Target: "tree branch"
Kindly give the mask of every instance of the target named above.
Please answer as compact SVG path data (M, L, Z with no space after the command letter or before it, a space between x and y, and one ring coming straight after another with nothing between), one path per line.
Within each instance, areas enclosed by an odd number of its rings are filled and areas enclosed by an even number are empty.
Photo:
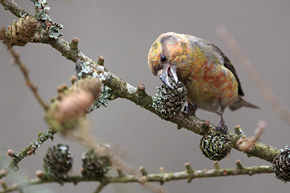
M0 2L3 6L5 10L8 10L16 16L18 17L22 17L27 15L31 15L30 14L19 6L12 0L0 0Z
M101 182L94 192L95 193L100 193L103 189L108 183L103 183Z
M38 138L24 149L20 152L15 154L9 164L0 170L0 179L5 176L11 171L19 170L18 169L18 163L26 157L31 155L34 154L35 154L36 149L38 149L42 143L49 139L53 140L53 137L56 132L56 131L50 129L43 133L41 132L38 133Z
M101 182L105 180L105 184L99 186L95 192L97 192L101 189L106 185L112 183L139 183L154 182L158 182L162 184L165 182L171 181L182 180L187 179L189 183L194 179L198 178L221 177L243 175L247 175L251 176L257 174L269 173L273 173L271 166L255 166L251 167L246 167L218 169L206 170L207 169L201 170L189 171L187 170L179 172L160 173L156 174L138 175L139 176L131 175L126 175L110 177L94 177L90 178L81 176L71 176L67 179L64 179L63 182L76 184L80 182L96 181ZM42 179L38 178L29 180L25 184L21 184L8 187L4 190L0 191L0 193L5 193L10 192L21 189L29 185L34 185L46 183L59 183L58 181L51 179L45 178L45 175Z
M276 112L280 118L284 121L289 125L290 125L290 113L285 107L285 105L282 105L277 97L273 91L267 86L258 72L250 60L242 51L239 46L237 42L231 35L227 30L226 27L220 27L218 30L218 34L222 39L224 43L234 55L237 59L242 67L244 67L246 71L254 83L256 83L257 87L261 90L263 96L269 103Z
M28 70L27 69L23 63L21 61L18 53L12 48L10 48L9 51L12 56L14 60L14 62L20 69L26 81L26 85L29 87L32 92L34 96L41 105L44 111L47 111L49 107L43 100L38 93L38 88L34 85L30 79Z
M80 63L95 72L94 75L100 78L104 85L110 87L113 91L113 96L127 99L159 116L159 117L165 120L167 119L156 112L152 105L152 97L146 94L144 85L140 86L137 88L122 80L118 77L88 57L78 49L76 48L60 37L56 39L50 38L47 32L42 29L39 33L35 35L34 42L37 43L44 43L50 45L61 53L65 57L75 63ZM207 133L211 129L217 128L208 121L201 120L194 116L185 117L181 112L179 114L167 121L177 124L178 129L185 128L189 130L198 134L203 135ZM278 153L280 149L257 142L256 142L254 146L250 151L246 152L248 155L258 157L267 161L271 162ZM241 138L239 134L230 133L230 139L234 146L237 150L241 151L236 144L237 140ZM10 1L4 1L2 0L1 3L6 2L12 2ZM85 76L89 76L86 73Z
M64 56L75 63L81 63L94 71L96 75L101 79L104 85L110 87L113 91L114 96L127 99L157 115L162 119L167 120L163 116L158 114L152 106L152 97L146 94L144 85L140 85L136 88L125 82L115 75L108 71L104 67L99 65L80 51L75 45L72 45L63 39L59 37L56 39L50 38L47 32L43 28L34 38L34 43L43 43L48 44L57 50ZM194 171L192 170L188 170L181 172L171 173L149 174L140 176L130 175L111 177L105 177L110 183L119 183L136 182L140 183L153 182L158 182L163 183L167 181L187 179L189 181L196 178L242 175L249 175L265 173L273 173L271 166L259 166L255 167L240 167L236 169L231 168L227 169L201 170ZM167 121L177 124L177 128L185 128L200 135L204 135L211 129L215 129L215 126L206 121L201 120L194 116L186 117L181 113ZM33 146L37 147L49 138L51 138L55 132L49 129L45 134L41 135L34 143L32 143L12 159L8 166L3 169L0 173L0 179L10 171L16 168L18 164L23 158L27 157ZM257 142L256 142L252 149L246 152L248 155L257 157L272 162L275 156L279 153L279 149ZM11 0L0 0L5 9L10 11L18 17L21 17L28 14L28 13ZM27 181L29 183L10 187L0 192L9 192L21 189L27 185L42 184L42 183L57 182L52 180L35 179ZM240 134L243 133L238 126L235 130L237 134L230 133L230 139L236 149L241 151L236 144L237 140L246 136ZM63 181L75 183L86 181L101 181L101 178L94 178L90 179L79 176L71 176L70 178ZM103 185L96 190L103 188Z
M152 97L146 94L145 90L142 85L137 88L124 81L101 66L100 66L95 62L84 54L78 50L76 51L71 48L69 43L61 38L56 39L50 39L48 37L44 38L40 38L41 43L45 43L50 45L54 48L58 50L64 56L68 59L74 62L83 61L82 63L93 69L101 78L103 84L109 87L113 90L113 94L117 97L123 98L127 99L159 116L161 119L167 120L161 115L157 114L152 106ZM201 120L194 116L185 117L181 112L179 114L167 121L174 123L180 128L185 128L189 130L198 134L203 135L207 133L211 129L217 129L214 125L210 124L209 121L205 121ZM248 155L254 156L271 162L278 153L280 149L257 142L256 142L252 150L247 152ZM230 133L231 141L236 149L240 151L236 145L237 140L242 136L232 133ZM45 34L41 33L40 37L45 37Z

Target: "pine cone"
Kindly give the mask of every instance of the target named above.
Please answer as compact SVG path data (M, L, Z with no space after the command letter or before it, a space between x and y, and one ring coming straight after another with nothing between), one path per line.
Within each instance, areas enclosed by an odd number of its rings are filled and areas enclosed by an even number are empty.
M171 84L173 88L171 88L164 84L159 88L157 93L153 99L153 106L158 113L164 115L167 119L171 118L176 115L183 106L183 105L186 101L186 96L187 92L185 86L180 82L176 83L172 80Z
M57 145L49 148L45 156L43 161L44 161L43 167L46 174L47 175L56 179L63 179L67 178L67 173L71 170L73 161L71 152L69 150L69 146L67 145L59 144Z
M31 41L31 39L34 35L37 29L38 23L36 22L38 22L34 17L30 16L25 16L27 17L17 19L16 21L12 22L10 26L8 26L7 35L7 36L10 40L10 45L8 46L12 47L13 45L24 46L26 43Z
M273 169L275 173L277 178L285 182L290 181L290 150L288 146L286 146L274 159L272 163L272 169Z
M218 132L212 131L211 129L207 135L203 136L200 142L200 148L203 154L204 155L211 160L219 161L227 156L230 152L233 146L231 142L228 138L228 135Z
M82 157L82 166L83 168L82 175L87 176L103 176L111 169L112 165L111 159L110 159L109 155L106 154L102 155L95 150L93 149L91 149L84 153Z

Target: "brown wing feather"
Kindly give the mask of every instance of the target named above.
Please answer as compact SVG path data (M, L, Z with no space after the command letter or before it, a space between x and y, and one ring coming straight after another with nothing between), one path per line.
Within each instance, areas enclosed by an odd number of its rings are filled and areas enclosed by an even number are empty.
M234 67L231 62L226 55L222 52L220 48L219 48L215 45L209 42L204 40L205 43L213 47L217 52L221 54L221 55L224 60L224 66L230 70L232 72L236 79L238 84L238 93L240 96L244 96L244 92L243 92L240 80Z
M224 60L224 66L230 70L232 72L236 79L238 83L238 93L240 96L244 96L244 92L243 92L240 80L234 67L231 62L226 55L221 52L222 56Z

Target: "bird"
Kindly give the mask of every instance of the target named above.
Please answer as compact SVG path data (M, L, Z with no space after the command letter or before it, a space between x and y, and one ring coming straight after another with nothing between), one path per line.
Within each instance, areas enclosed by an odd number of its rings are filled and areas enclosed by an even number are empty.
M244 95L240 80L233 65L227 56L214 44L201 38L190 35L172 32L168 32L160 35L153 43L148 54L148 65L153 75L158 76L164 84L171 88L172 88L172 81L177 82L179 81L183 83L187 91L186 101L196 109L200 108L206 111L217 113L220 117L220 121L217 127L218 130L223 129L223 132L227 133L228 128L223 117L224 111L228 106L230 110L236 110L242 107L259 108L259 107L246 101L242 98Z

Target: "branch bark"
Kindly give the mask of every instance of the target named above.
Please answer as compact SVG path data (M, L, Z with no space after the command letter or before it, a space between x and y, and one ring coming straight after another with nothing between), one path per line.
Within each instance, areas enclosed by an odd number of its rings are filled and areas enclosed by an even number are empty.
M27 15L31 15L30 14L19 6L12 0L0 0L0 2L3 6L5 10L8 10L13 14L18 17L22 17Z
M40 146L43 143L47 140L49 139L53 140L53 137L56 132L56 131L50 129L43 133L39 132L38 134L38 138L33 142L32 142L25 148L20 152L15 154L15 155L12 159L8 165L3 168L2 169L0 173L0 179L7 175L10 171L13 171L18 170L18 166L19 162L23 160L24 158L29 156L35 153L35 152Z
M81 61L85 64L97 71L98 74L106 73L105 79L102 79L103 84L111 88L115 96L120 98L124 98L129 100L133 102L137 105L150 111L158 116L162 119L167 120L161 115L157 114L152 106L152 97L147 94L144 89L137 88L126 82L122 80L118 77L104 68L97 68L101 67L95 62L84 54L78 50L78 51L73 50L68 42L61 38L56 39L50 39L48 37L44 38L41 38L41 43L45 43L50 45L54 48L58 50L63 56L70 60L74 62ZM210 129L216 129L216 127L207 121L201 120L194 116L184 116L181 112L179 114L167 121L174 123L180 128L184 128L195 133L202 135L206 134ZM249 151L247 153L248 155L258 157L267 161L272 162L275 156L279 153L279 149L259 142L256 142L254 147ZM230 132L231 141L236 149L240 151L236 145L237 140L242 136ZM45 34L41 34L41 37L45 37Z
M97 177L89 178L81 176L71 176L63 181L63 182L76 184L80 182L90 182L94 181L101 182L105 181L105 184L100 185L95 192L99 192L105 185L112 183L135 183L158 182L162 184L166 182L178 180L182 180L187 179L189 183L194 179L200 178L219 177L233 176L242 175L247 175L251 176L257 174L269 173L273 173L271 166L252 166L254 167L230 168L221 169L203 170L197 170L189 172L188 170L183 171L179 172L174 172L153 174L141 175L135 176L137 175L126 175L110 177ZM45 178L45 175L43 179L38 178L29 180L24 184L20 184L8 187L4 190L0 191L0 193L5 193L15 191L23 188L27 186L40 184L47 183L59 183L58 181L51 179Z
M72 46L66 41L63 38L59 37L56 39L50 38L48 34L45 30L42 30L35 36L34 43L42 43L50 45L61 53L65 57L75 63L81 62L82 64L96 72L97 76L100 78L104 85L109 87L113 90L113 94L117 97L127 99L159 116L161 119L167 120L163 116L158 114L152 106L152 97L146 94L145 89L140 87L137 88L122 80L118 77L88 57L78 49ZM185 117L181 112L179 114L167 121L171 121L171 122L176 124L178 129L183 128L196 133L202 135L206 134L210 129L216 129L216 127L207 121L201 120L194 116ZM279 153L279 149L262 143L256 142L254 146L251 150L246 152L250 156L258 157L267 161L272 162L275 156ZM0 3L5 6L9 5L7 9L20 18L21 14L20 13L27 13L13 2L10 0L1 0ZM233 144L235 149L241 151L236 144L237 140L241 138L242 136L238 134L230 133L230 139ZM20 12L18 14L17 10Z

